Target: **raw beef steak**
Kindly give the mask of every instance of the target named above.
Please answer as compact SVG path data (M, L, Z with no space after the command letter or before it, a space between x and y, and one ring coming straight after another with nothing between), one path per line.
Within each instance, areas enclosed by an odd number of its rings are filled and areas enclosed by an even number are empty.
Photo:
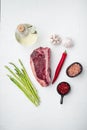
M50 84L51 80L51 76L50 61L50 48L46 47L45 48L41 47L36 49L35 49L30 56L30 64L34 75L38 82L43 86L48 86Z

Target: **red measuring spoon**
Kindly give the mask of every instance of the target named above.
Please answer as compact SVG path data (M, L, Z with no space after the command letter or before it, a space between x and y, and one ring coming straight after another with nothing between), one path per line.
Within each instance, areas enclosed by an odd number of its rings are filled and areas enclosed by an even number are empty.
M59 83L57 87L57 91L61 96L60 104L63 104L63 98L67 93L68 95L68 93L70 90L71 89L69 83L65 82L60 82L62 83Z

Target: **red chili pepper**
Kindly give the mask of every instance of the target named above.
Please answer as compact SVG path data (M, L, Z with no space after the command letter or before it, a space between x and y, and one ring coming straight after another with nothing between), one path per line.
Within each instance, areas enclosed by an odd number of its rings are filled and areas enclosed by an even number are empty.
M63 52L62 56L56 69L54 77L52 83L53 84L56 80L60 72L65 60L67 55L66 51L64 52Z

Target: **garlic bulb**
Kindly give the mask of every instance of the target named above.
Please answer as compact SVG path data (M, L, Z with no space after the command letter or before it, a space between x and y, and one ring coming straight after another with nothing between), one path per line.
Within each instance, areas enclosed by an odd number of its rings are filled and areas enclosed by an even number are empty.
M62 40L60 36L55 34L53 35L51 35L50 40L51 43L56 44L60 44Z
M73 43L72 39L67 37L68 38L66 38L63 40L62 41L63 46L67 48L71 48L73 45Z

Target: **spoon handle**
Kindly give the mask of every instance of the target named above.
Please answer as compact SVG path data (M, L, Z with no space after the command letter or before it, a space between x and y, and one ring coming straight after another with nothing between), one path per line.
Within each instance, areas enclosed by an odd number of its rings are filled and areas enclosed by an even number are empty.
M60 104L63 104L63 97L65 96L61 95Z

